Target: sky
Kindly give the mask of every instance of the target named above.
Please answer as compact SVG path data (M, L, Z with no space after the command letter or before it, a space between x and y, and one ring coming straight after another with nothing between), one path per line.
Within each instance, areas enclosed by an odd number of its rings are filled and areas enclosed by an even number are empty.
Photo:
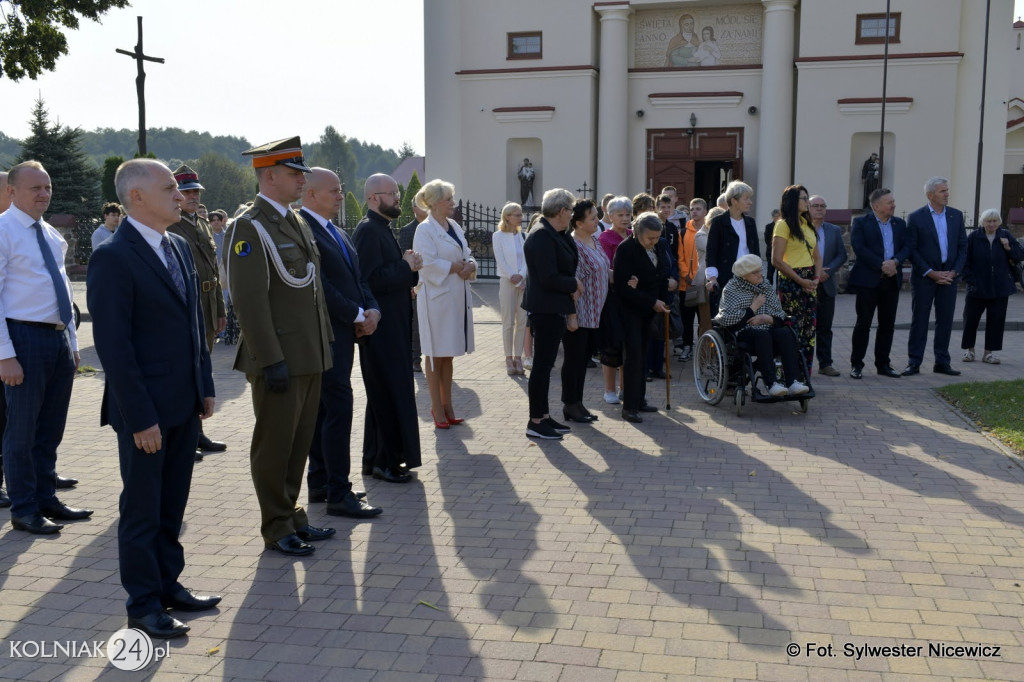
M333 125L341 134L397 150L406 141L421 155L424 151L423 0L288 0L284 2L253 2L249 0L210 0L179 2L164 0L133 0L130 7L108 11L98 23L83 19L77 31L68 31L69 54L58 60L55 72L16 82L0 77L1 131L13 138L24 139L35 98L42 96L52 118L66 125L91 130L101 127L137 129L136 61L114 49L134 50L137 39L137 16L143 16L144 53L166 59L164 64L145 62L147 128L172 127L245 137L254 145L298 135L305 141L316 141L327 125Z

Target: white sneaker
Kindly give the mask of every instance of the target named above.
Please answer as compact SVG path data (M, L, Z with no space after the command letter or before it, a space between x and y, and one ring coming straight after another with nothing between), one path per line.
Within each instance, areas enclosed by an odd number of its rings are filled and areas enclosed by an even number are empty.
M788 395L795 396L802 395L809 392L810 388L805 384L799 381L794 381L788 388Z
M533 360L532 356L522 356L522 364L524 369L532 369L533 364Z
M608 404L619 404L620 400L616 392L612 391L604 392L604 401Z
M777 382L773 383L769 390L769 395L773 397L784 397L788 395L789 391L785 386Z

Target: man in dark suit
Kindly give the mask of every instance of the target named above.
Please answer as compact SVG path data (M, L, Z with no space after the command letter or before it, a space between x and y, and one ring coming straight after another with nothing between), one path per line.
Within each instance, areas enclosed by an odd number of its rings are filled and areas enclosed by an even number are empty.
M363 272L381 311L381 321L373 338L360 348L360 362L367 398L363 452L363 473L388 482L406 483L412 480L409 470L421 465L418 416L410 362L412 305L410 289L418 283L423 258L412 250L402 251L391 231L390 221L401 215L400 198L397 182L385 173L368 177L363 190L369 211L352 234Z
M821 374L832 377L841 375L833 366L832 353L832 325L834 317L837 287L834 275L847 260L848 256L839 226L825 221L827 205L823 197L815 195L809 198L808 209L811 220L811 224L817 235L817 247L821 253L822 269L822 277L817 290L817 319L815 348Z
M901 375L891 367L890 353L902 279L902 264L909 254L909 247L906 224L901 218L894 217L895 201L889 189L879 188L872 193L870 199L872 211L857 218L851 228L851 242L855 258L855 262L850 274L849 287L856 292L856 321L853 333L850 377L861 380L872 320L877 308L878 322L874 351L876 369L880 375L897 378Z
M908 345L908 364L903 374L909 376L919 373L927 341L929 319L933 305L935 310L935 328L933 346L934 372L954 376L962 373L950 366L949 344L957 293L956 281L962 271L966 261L967 240L962 211L948 207L949 192L948 179L934 176L924 185L928 204L907 216L909 253L912 264L911 282L912 288L912 319Z
M178 581L186 561L179 536L190 487L199 422L214 413L214 389L195 264L186 241L166 229L179 220L181 196L172 173L159 161L136 158L119 166L115 178L118 197L129 215L116 232L93 253L88 270L88 304L93 320L95 346L105 373L105 387L101 410L101 424L110 424L116 430L123 488L119 504L118 545L121 582L127 592L128 627L141 629L152 637L169 638L184 635L190 628L164 612L164 608L192 611L214 608L221 596L196 596Z
M713 318L717 314L721 291L732 276L732 266L741 255L752 254L760 256L758 232L754 219L747 215L751 209L753 189L748 185L739 181L732 181L727 187L724 196L728 206L727 212L714 218L710 223L706 252L706 275L710 292L710 313Z
M323 373L316 429L310 449L307 479L310 502L326 501L328 515L364 518L379 515L382 510L365 503L365 492L353 492L349 478L353 396L350 378L357 339L366 340L375 330L381 315L376 300L360 273L358 256L349 238L331 222L328 216L336 216L345 198L337 174L323 168L313 168L304 187L301 215L309 226L319 248L323 293L334 333L331 349L334 365Z
M413 201L411 204L414 215L414 219L400 229L398 239L400 249L404 252L411 251L416 230L419 224L425 220L428 214ZM411 324L412 338L411 352L412 368L414 372L422 373L421 346L418 325L418 315L417 306L414 302L412 306L412 320ZM412 299L416 297L416 287L410 289Z

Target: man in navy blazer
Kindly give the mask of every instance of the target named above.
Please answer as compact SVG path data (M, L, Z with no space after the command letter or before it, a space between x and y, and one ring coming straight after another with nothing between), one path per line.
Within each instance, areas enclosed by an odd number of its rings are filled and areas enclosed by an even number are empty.
M935 311L935 330L933 344L934 372L954 376L961 374L950 365L949 344L957 294L957 279L965 266L967 251L967 240L962 211L948 207L949 190L948 179L940 177L930 178L924 188L929 203L908 215L908 240L910 245L912 298L912 319L908 345L908 364L903 376L918 374L927 342L929 320L933 304Z
M895 202L890 189L880 188L871 193L869 199L872 210L855 219L851 227L851 243L855 258L848 285L856 294L856 321L853 333L850 377L861 380L872 320L877 308L878 320L874 351L876 369L880 375L897 378L901 375L891 367L890 355L900 288L902 281L902 264L909 254L909 243L906 224L903 220L894 216Z
M331 346L334 366L323 373L317 423L309 454L307 480L310 502L327 502L327 514L363 518L379 515L382 510L365 503L365 492L353 492L350 480L350 442L354 403L350 377L353 365L355 344L374 332L381 315L378 304L360 271L358 255L349 237L332 224L328 216L336 215L345 197L337 174L323 168L313 168L306 181L300 214L310 227L320 252L321 282L334 336Z
M832 350L832 325L834 317L837 289L835 274L847 260L848 256L839 226L825 221L827 203L823 197L816 195L809 198L808 206L811 224L817 235L817 246L822 256L822 279L817 290L817 319L815 348L821 374L828 376L839 376L839 372L833 367Z
M194 611L215 607L221 597L195 595L177 581L186 563L179 536L190 487L200 420L212 415L215 401L210 357L205 340L205 326L198 298L198 278L188 242L166 230L179 220L182 196L168 167L152 159L134 159L119 166L115 178L116 192L128 215L114 235L92 253L87 276L87 302L93 321L95 346L106 376L101 411L101 425L111 424L117 435L123 489L120 499L118 533L120 577L127 594L128 627L141 629L152 637L169 638L184 635L190 628L165 612L165 608Z

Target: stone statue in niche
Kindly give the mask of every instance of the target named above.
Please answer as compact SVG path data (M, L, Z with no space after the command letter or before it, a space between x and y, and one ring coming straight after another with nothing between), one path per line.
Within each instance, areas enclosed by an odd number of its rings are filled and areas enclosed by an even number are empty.
M863 199L863 208L869 208L869 198L872 192L880 187L880 179L879 175L880 167L878 153L872 153L869 158L865 162L862 168L862 174L861 179L864 186Z
M535 170L529 158L524 158L522 164L519 168L517 174L520 184L521 205L525 206L529 205L527 200L532 197L535 178Z

